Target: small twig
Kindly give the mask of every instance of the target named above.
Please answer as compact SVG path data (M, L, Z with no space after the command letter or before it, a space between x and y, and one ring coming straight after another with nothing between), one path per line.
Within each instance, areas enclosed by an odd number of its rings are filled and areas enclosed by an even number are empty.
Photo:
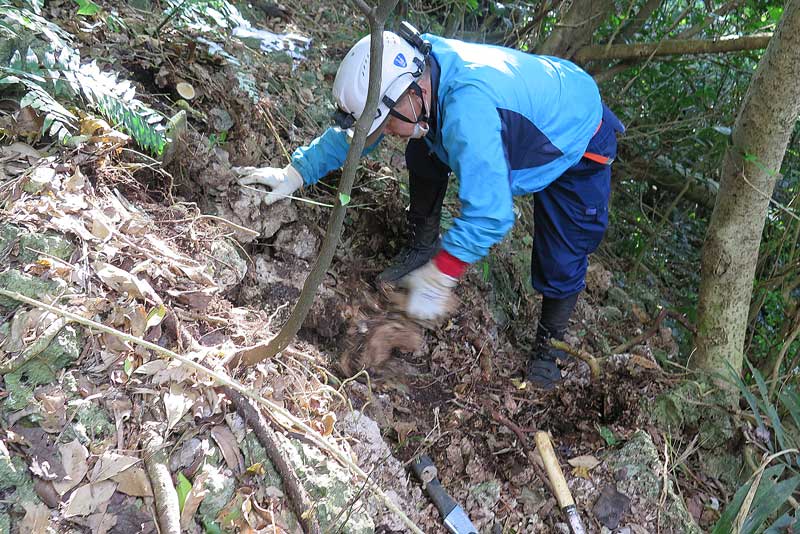
M258 440L264 447L270 459L281 477L292 508L305 533L310 534L320 534L320 529L314 510L314 504L305 490L293 468L286 459L285 453L281 450L277 435L255 405L248 399L232 388L226 387L224 391L226 396L230 398L245 421L245 424L252 428Z
M549 490L551 494L556 495L547 475L542 468L537 464L533 458L533 453L527 437L521 428L506 417L496 410L492 409L490 414L494 420L510 429L517 437L524 452L530 464L533 468L539 478Z
M143 441L144 464L151 483L160 534L180 534L180 510L177 492L173 485L171 475L167 463L167 455L165 450L163 437L154 430L146 430Z
M696 329L688 320L684 315L672 310L662 309L651 328L634 338L616 347L612 350L612 354L618 354L623 353L653 336L658 332L661 324L666 317L675 319L694 335L696 335Z

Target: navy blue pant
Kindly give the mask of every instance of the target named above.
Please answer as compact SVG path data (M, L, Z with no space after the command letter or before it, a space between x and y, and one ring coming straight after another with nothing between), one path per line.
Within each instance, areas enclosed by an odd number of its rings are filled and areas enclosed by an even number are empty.
M532 259L532 286L546 297L562 299L580 292L584 288L588 257L600 244L608 224L608 205L610 193L610 166L583 158L546 188L534 194L534 229ZM410 215L421 219L440 212L447 186L450 169L430 151L423 139L409 140L406 151L406 163L409 171ZM614 159L617 148L616 133L625 130L618 118L604 105L603 120L600 128L590 142L585 151Z

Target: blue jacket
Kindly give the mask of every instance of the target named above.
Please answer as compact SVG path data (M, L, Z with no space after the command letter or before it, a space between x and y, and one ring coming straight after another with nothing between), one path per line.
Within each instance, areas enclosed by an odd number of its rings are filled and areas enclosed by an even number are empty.
M472 263L486 255L490 247L501 240L514 224L512 196L535 192L543 189L580 160L601 121L602 106L598 88L590 76L571 62L553 57L533 55L507 48L470 43L425 34L432 45L432 53L440 68L437 98L438 103L437 124L424 139L437 155L459 177L461 212L451 228L443 237L443 249L464 262ZM309 185L343 165L348 149L347 137L341 130L330 128L308 146L299 148L293 154L292 163Z

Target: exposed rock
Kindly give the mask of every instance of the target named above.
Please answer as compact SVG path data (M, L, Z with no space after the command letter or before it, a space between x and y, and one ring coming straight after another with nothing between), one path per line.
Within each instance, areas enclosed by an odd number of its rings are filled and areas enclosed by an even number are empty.
M614 486L609 485L604 487L593 507L592 512L599 522L608 529L616 529L619 525L622 518L630 508L630 498L618 491Z
M235 491L236 481L232 473L228 470L222 469L209 463L204 465L202 469L207 475L205 486L208 492L198 508L198 514L201 524L209 525L215 522L217 517L220 512L230 500Z
M221 291L225 291L239 284L244 278L247 272L247 263L239 254L237 248L231 243L224 239L220 239L211 244L211 253L212 257L215 261L211 262L212 267L213 277Z
M277 249L301 259L308 260L312 259L316 254L318 241L315 235L311 233L307 226L303 225L295 225L297 226L285 227L278 232L274 245Z
M318 504L315 510L320 527L324 531L335 526L335 530L343 534L374 534L375 527L366 508L374 498L366 489L356 503L352 500L363 490L362 485L355 483L349 472L316 447L297 440L283 440L282 446L289 462L294 467L299 478L312 500ZM352 509L339 516L340 512L348 507ZM341 524L347 518L346 524Z
M80 353L80 331L69 324L63 328L43 351L13 372L5 375L5 385L8 395L3 404L4 409L8 411L17 411L27 406L33 400L33 388L38 385L51 383L56 381L59 371L77 359Z
M626 477L617 484L619 491L631 497L631 514L635 517L643 517L655 510L660 509L660 532L677 533L700 534L700 530L689 513L682 499L675 491L671 479L666 480L666 501L662 507L658 505L664 483L661 471L663 463L655 446L647 433L640 430L634 433L622 449L613 453L607 460L607 464L612 471L624 470Z
M359 411L352 411L344 415L336 425L345 436L352 438L353 449L357 456L360 467L367 473L372 473L371 477L386 493L389 498L415 522L417 513L413 503L421 498L421 491L416 485L409 487L408 477L400 461L395 458L383 438L377 423ZM405 530L405 525L379 501L372 496L365 496L367 514L374 520L376 529L382 528L396 532Z
M17 259L23 263L30 263L36 261L42 253L67 261L70 257L75 247L66 237L50 232L39 234L31 232L26 229L13 225L0 225L0 252L13 245L18 239L18 252Z
M41 279L15 269L11 269L0 274L0 288L13 292L18 292L27 297L40 299L44 295L57 293L60 287L65 287L57 281ZM0 296L0 308L18 308L19 302L13 299L2 296Z
M633 302L630 296L622 289L616 286L614 286L607 290L607 302L609 306L612 306L626 313L630 312L632 308Z
M40 502L35 492L32 478L29 473L28 467L23 460L16 456L10 457L4 446L0 451L0 491L11 490L14 492L6 499L17 505L26 502L36 503Z

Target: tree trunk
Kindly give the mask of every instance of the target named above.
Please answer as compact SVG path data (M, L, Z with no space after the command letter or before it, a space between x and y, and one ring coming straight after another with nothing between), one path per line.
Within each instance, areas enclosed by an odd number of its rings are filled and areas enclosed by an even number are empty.
M707 40L667 40L655 43L619 44L604 45L600 44L584 46L574 54L574 59L579 63L600 60L627 60L670 55L705 54L713 54L726 53L744 50L763 49L768 45L772 34L757 34L731 39Z
M568 9L547 38L538 48L536 52L539 54L556 56L571 60L576 51L590 43L595 30L605 21L614 9L614 2L610 0L574 0Z
M719 192L702 253L698 322L697 351L692 361L694 369L725 374L729 365L737 372L741 372L748 313L760 242L769 204L789 139L800 112L800 19L800 0L788 0L778 28L754 74L732 132L732 143L724 157Z

